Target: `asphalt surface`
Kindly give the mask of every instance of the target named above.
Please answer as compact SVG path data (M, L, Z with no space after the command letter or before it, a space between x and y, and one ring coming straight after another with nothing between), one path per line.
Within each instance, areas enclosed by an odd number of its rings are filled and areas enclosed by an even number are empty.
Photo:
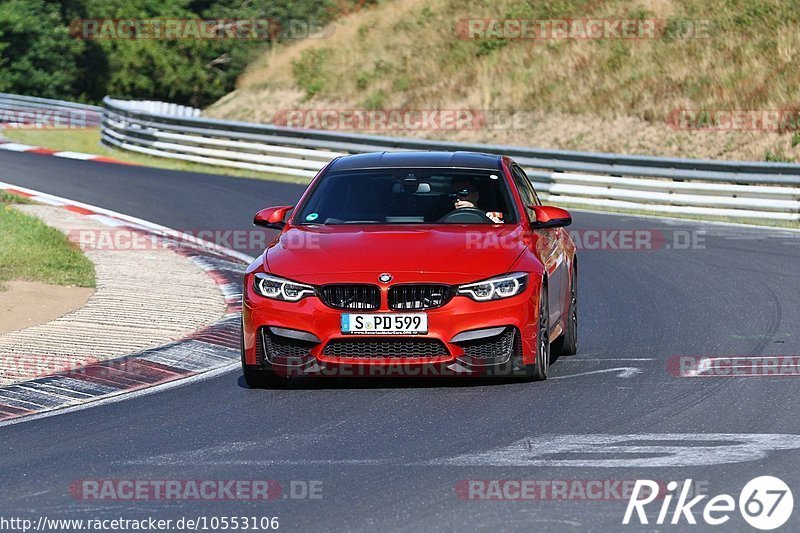
M581 250L579 355L556 360L546 383L491 383L462 379L296 379L289 390L246 390L238 371L182 387L44 419L0 427L0 517L83 519L278 516L282 531L458 530L541 531L703 531L707 525L654 525L661 503L647 506L648 526L622 526L627 501L609 492L605 501L582 500L580 493L519 501L477 501L456 490L470 480L551 480L577 483L573 480L695 480L701 492L738 496L744 485L755 476L777 475L797 493L800 487L799 377L677 377L668 369L671 356L722 356L799 355L800 233L575 212L575 230L636 230L664 236L668 244L689 234L699 242L691 249ZM250 228L253 212L267 205L292 203L302 191L301 186L219 176L65 160L35 154L0 153L0 180L108 208L175 228ZM202 480L277 479L287 495L274 501L85 501L70 494L70 484L85 479ZM321 499L294 499L288 494L291 480L296 488L309 481L321 482ZM724 531L754 531L737 511L732 511ZM798 531L800 511L796 511L782 530ZM694 508L699 524L706 499ZM619 435L628 443L621 447L609 447Z

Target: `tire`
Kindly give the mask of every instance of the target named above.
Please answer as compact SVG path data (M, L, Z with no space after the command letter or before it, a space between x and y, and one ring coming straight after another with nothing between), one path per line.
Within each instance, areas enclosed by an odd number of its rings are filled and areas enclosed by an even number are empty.
M549 316L548 293L547 286L543 284L540 295L536 344L536 360L533 364L525 365L520 360L516 366L516 371L522 373L524 380L533 381L542 381L547 379L551 357L550 353L549 330Z
M265 388L276 389L282 389L288 387L289 382L289 378L280 376L271 371L248 365L243 365L243 372L244 380L248 387L252 389L261 389Z
M578 334L578 313L577 290L577 268L573 265L570 287L570 303L566 328L564 332L556 341L553 347L557 354L567 356L574 355L577 353L578 345L577 332Z
M280 376L271 371L263 369L257 366L245 364L245 355L243 333L243 326L240 331L240 339L241 361L244 380L248 387L252 389L269 388L275 388L279 389L288 387L289 382L289 378Z

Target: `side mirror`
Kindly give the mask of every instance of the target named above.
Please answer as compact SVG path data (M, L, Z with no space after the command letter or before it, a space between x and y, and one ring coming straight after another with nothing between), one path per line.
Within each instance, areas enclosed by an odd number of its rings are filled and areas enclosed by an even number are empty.
M277 207L271 207L263 209L257 212L253 220L253 225L274 229L281 230L285 225L284 219L287 212L294 208L294 206L279 206Z
M556 228L569 226L572 222L572 218L568 211L557 207L549 206L528 206L535 212L536 220L531 222L532 228L537 230L542 229Z

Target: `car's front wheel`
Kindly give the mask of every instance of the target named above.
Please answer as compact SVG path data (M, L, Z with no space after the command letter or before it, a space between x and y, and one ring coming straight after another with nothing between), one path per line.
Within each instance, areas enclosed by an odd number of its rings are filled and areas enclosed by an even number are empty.
M285 388L289 383L289 379L278 375L273 372L256 367L252 367L248 365L243 365L243 376L245 382L249 388Z
M241 361L244 381L249 388L285 388L289 382L289 378L278 375L271 371L263 369L257 366L249 365L245 364L245 351L244 346L243 327L240 335Z
M549 319L548 291L547 286L543 284L539 299L537 332L536 343L536 356L534 364L523 365L520 360L517 366L517 371L521 371L525 379L539 381L547 379L550 364Z

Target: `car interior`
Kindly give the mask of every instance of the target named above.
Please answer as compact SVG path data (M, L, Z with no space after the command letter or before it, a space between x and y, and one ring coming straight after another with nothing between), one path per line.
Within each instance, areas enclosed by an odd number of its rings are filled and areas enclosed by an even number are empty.
M483 171L470 174L458 173L430 172L424 173L404 170L396 173L352 172L327 176L318 186L298 218L299 223L350 224L373 224L377 223L396 224L472 223L495 224L484 214L489 211L502 213L505 224L514 221L513 211L505 183L498 175ZM466 183L479 193L476 208L455 209L456 199L467 192L461 189Z

